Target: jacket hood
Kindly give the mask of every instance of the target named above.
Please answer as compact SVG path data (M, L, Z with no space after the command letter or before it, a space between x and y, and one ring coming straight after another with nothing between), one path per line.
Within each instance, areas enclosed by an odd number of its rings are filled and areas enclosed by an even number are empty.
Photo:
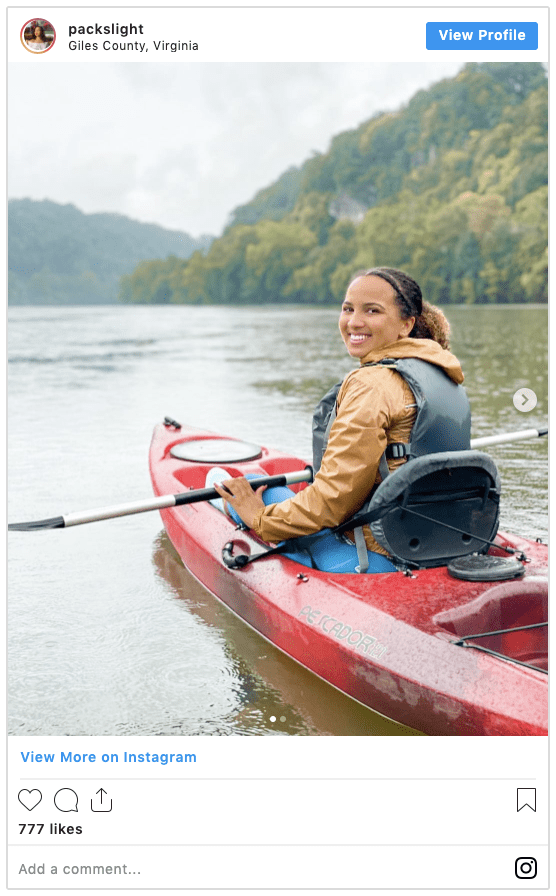
M428 339L406 337L382 348L371 351L360 360L362 365L388 358L400 359L405 358L416 358L426 361L442 368L445 372L456 384L463 383L464 377L459 360L450 352L442 348L436 341Z

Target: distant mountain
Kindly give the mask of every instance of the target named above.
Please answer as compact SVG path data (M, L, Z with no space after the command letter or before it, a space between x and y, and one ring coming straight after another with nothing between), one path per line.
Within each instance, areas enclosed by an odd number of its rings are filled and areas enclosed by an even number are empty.
M350 278L359 270L379 265L403 268L419 282L426 298L434 304L547 302L548 99L546 71L541 64L530 62L467 63L458 74L417 93L397 111L378 113L353 130L335 135L327 152L313 155L298 168L291 168L231 214L229 226L205 253L195 252L188 261L144 262L122 280L120 298L132 302L252 304L285 302L331 304L340 302Z
M169 230L153 224L145 224L117 214L85 214L71 204L63 205L48 200L14 199L8 202L8 259L9 279L8 302L13 305L30 304L51 305L107 304L116 303L120 278L129 273L144 259L165 259L172 256L183 261L197 251L206 252L213 238L205 235L197 240L182 232Z

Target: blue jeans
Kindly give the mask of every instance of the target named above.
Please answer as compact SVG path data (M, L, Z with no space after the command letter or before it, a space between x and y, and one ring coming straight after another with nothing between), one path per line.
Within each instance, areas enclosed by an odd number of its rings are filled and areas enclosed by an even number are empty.
M355 545L341 540L334 535L330 529L325 529L308 538L300 548L293 542L291 550L283 551L284 556L294 560L304 566L318 569L322 571L341 573L355 573L359 562ZM396 571L397 567L385 556L368 550L369 567L366 573L379 573ZM295 492L284 486L265 489L262 495L265 505L282 502L294 496ZM235 510L228 503L228 512L232 519L239 524L243 522ZM256 474L248 474L246 478L256 478Z

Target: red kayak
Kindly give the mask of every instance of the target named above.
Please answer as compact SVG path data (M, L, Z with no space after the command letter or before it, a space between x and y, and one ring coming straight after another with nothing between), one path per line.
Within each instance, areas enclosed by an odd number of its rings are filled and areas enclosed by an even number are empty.
M501 581L478 581L453 577L445 566L367 575L331 573L310 569L278 553L237 569L225 564L223 556L252 555L266 547L252 532L238 531L234 522L207 501L160 510L167 533L185 565L203 586L263 636L295 660L350 697L393 720L431 735L493 736L547 735L548 701L548 630L547 545L499 532L487 558L506 556L503 546L514 548L520 558L519 576ZM150 469L155 495L171 495L204 488L207 471L214 466L224 467L232 478L250 473L265 476L306 470L305 460L190 427L167 424L156 426L150 448ZM307 486L304 481L290 486L295 492Z

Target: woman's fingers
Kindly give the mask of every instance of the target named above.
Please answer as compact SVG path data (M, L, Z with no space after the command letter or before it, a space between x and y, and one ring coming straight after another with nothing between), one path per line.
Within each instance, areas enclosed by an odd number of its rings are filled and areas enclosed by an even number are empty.
M267 486L261 486L254 491L248 481L243 477L226 480L220 483L214 483L213 486L219 493L223 497L230 499L235 498L249 497L255 494L260 497Z
M261 494L265 486L260 487L254 492L249 483L245 478L241 478L226 480L221 483L214 483L214 487L217 492L223 499L225 504L231 505L248 528L252 528L253 523L260 511L264 506Z
M241 489L237 484L243 480L237 479L238 480L231 479L229 480L225 480L220 483L214 483L214 487L219 493L223 493L229 497L238 497L241 493Z

